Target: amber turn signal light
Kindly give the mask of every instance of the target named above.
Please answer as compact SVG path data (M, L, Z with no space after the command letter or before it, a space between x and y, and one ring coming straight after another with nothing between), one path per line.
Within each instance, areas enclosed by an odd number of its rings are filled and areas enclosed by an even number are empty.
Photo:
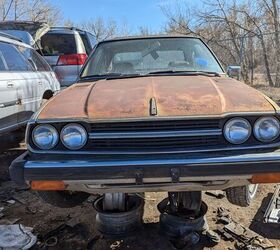
M266 174L257 174L253 175L250 181L252 184L263 183L280 183L280 173L270 173Z
M36 190L65 190L65 185L63 181L32 181L31 184L31 189Z

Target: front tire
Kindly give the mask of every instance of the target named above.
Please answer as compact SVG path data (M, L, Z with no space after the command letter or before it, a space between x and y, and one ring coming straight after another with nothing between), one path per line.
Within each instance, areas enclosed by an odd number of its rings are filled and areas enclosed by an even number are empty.
M57 207L64 208L71 208L79 205L83 203L90 195L90 194L83 192L73 192L71 193L67 191L38 191L38 194L42 200L46 201L45 202Z
M226 189L226 195L229 202L235 205L237 205L243 207L247 207L251 204L257 193L258 185L259 184L252 184L250 185L242 186L238 187L234 187Z

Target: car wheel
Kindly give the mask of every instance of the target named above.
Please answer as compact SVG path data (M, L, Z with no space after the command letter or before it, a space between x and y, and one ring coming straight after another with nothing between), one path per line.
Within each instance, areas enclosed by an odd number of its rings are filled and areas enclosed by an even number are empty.
M83 192L71 192L71 193L67 191L38 191L38 193L41 199L42 199L46 202L54 206L62 208L69 208L74 207L81 204L82 203L90 196L90 194Z
M250 185L242 186L238 187L234 187L226 189L226 195L229 202L235 205L237 205L243 207L247 207L251 204L257 193L258 185L259 184L252 184Z

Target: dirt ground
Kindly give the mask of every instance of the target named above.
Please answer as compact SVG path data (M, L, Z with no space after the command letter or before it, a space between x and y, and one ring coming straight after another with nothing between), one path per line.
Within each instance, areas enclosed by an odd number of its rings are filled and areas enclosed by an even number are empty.
M24 152L25 148L23 141L23 132L19 132L0 138L0 207L5 208L0 215L0 224L18 223L34 228L33 233L38 236L38 240L37 244L33 249L129 249L144 249L149 250L164 249L176 249L166 237L160 233L159 226L159 213L157 210L157 204L168 194L164 193L145 193L145 199L144 222L143 228L135 235L123 239L116 239L112 240L102 238L95 229L95 212L92 206L94 197L90 197L83 205L70 209L62 209L54 207L43 202L39 199L35 192L24 188L16 187L9 179L8 168L11 161ZM203 199L208 205L207 219L211 229L214 230L218 228L216 221L217 208L221 207L229 209L231 218L261 235L269 239L276 247L280 249L280 224L267 224L263 223L263 216L269 202L275 189L276 185L261 185L258 191L257 198L251 206L247 208L243 208L230 204L226 198L219 199L203 194ZM214 246L204 241L193 247L184 249L236 249L235 242L221 240L221 242ZM270 88L262 86L258 88L276 101L280 101L280 89ZM47 246L44 242L51 238L56 242L51 246ZM6 202L12 200L12 202Z

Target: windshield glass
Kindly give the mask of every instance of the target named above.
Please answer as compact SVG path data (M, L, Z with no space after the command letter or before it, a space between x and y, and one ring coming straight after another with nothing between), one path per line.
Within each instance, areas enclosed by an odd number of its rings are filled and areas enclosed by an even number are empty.
M103 76L115 74L120 74L124 75L129 74L148 74L152 72L163 71L199 71L223 73L223 71L219 64L213 55L201 40L194 38L155 38L151 39L146 39L115 41L102 43L97 47L95 52L92 54L84 68L81 77L85 77L102 75Z

